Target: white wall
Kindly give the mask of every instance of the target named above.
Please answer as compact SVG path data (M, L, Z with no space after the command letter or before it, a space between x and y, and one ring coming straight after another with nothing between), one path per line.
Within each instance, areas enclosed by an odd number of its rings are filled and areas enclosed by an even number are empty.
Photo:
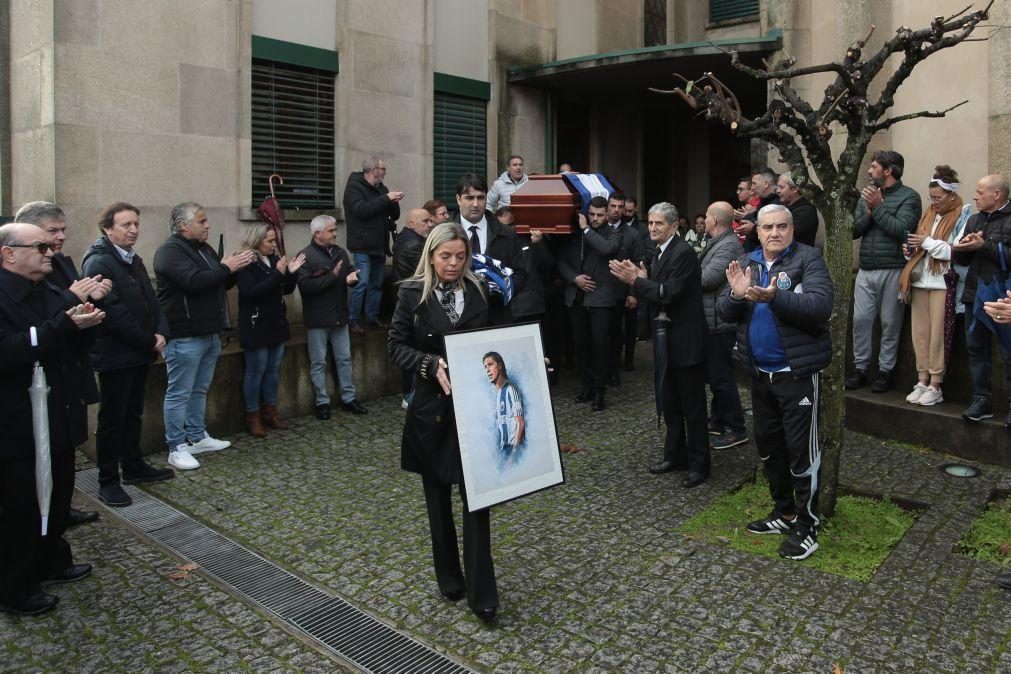
M434 0L434 63L436 72L489 82L489 11L488 0Z
M252 33L255 35L330 50L336 49L336 29L337 15L336 0L252 0Z

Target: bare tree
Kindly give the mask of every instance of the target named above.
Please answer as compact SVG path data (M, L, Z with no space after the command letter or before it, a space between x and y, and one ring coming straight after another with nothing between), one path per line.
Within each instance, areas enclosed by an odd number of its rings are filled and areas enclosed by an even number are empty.
M826 517L834 513L840 452L844 441L845 398L843 385L852 285L852 233L854 212L859 198L855 185L862 162L873 135L897 123L921 117L941 117L968 101L963 101L940 111L922 111L888 118L896 93L918 64L939 51L963 43L988 16L993 0L982 9L970 12L971 5L950 16L936 16L927 28L916 30L903 26L875 53L866 58L863 51L875 28L872 24L866 36L852 44L840 61L798 68L795 58L787 56L772 64L764 61L765 71L742 64L736 51L727 52L734 67L754 78L770 82L771 99L762 117L747 119L734 92L710 72L693 81L676 74L684 86L673 89L652 91L679 96L686 104L710 120L721 122L739 137L761 139L775 147L792 172L796 182L818 207L826 222L825 256L836 288L835 305L830 325L834 353L832 363L823 375L823 404L820 425L823 452L821 506ZM794 78L821 73L836 74L817 109L798 95L790 83ZM871 83L882 74L891 55L902 54L902 61L888 77L877 100L871 101L868 93ZM836 158L829 144L834 124L845 128L846 143Z

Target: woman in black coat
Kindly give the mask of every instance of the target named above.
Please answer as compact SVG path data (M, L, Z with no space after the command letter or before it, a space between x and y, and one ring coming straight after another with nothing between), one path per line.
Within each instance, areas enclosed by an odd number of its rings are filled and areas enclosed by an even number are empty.
M426 239L422 257L425 262L424 273L402 283L388 338L388 352L398 368L415 370L415 394L408 408L402 439L402 469L421 474L432 538L434 564L440 592L452 602L466 597L473 612L485 622L493 621L499 604L490 544L490 514L488 509L468 513L456 426L445 354L444 334L487 326L489 318L485 284L470 271L471 251L469 239L458 223L444 223L434 228ZM463 503L464 573L461 567L451 503L451 487L457 483Z
M235 273L235 278L239 291L238 339L244 350L246 368L243 383L247 425L253 437L263 437L267 434L264 425L279 430L285 429L289 426L279 415L276 409L280 365L284 351L284 344L290 336L284 296L293 292L296 284L295 273L305 260L303 253L289 262L286 256L277 256L276 232L272 226L262 224L248 227L242 248L254 251L258 256L257 261Z

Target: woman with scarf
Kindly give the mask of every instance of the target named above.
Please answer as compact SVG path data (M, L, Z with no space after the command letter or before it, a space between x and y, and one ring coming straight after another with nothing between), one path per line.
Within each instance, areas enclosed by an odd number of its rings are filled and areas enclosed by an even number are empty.
M462 466L443 336L448 333L483 327L490 322L485 284L472 272L470 239L458 223L446 222L435 227L426 238L419 266L414 276L401 284L388 338L388 351L395 366L415 371L414 395L407 410L401 448L402 469L421 474L432 539L433 556L437 582L441 594L450 601L457 601L466 596L471 609L481 621L490 622L496 617L498 598L490 541L490 514L488 509L468 513L467 497L462 478ZM461 567L451 500L451 486L458 483L463 506L464 563Z
M936 166L933 177L928 184L928 193L931 207L925 210L915 233L909 234L904 250L907 261L899 280L900 299L911 305L911 331L919 380L906 398L907 403L929 406L943 402L941 386L946 367L944 343L947 285L944 277L950 266L952 245L960 236L970 211L958 194L959 185L957 173L948 165Z

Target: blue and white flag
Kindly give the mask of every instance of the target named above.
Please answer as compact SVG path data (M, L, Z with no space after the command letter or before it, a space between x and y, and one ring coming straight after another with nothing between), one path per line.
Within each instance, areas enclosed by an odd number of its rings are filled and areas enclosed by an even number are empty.
M472 271L485 280L488 285L490 294L502 296L503 305L508 305L513 297L513 283L512 279L513 271L499 260L480 254L472 254Z
M585 214L588 210L590 200L598 195L606 199L616 190L603 174L566 173L561 175L578 193L582 202L580 210Z

